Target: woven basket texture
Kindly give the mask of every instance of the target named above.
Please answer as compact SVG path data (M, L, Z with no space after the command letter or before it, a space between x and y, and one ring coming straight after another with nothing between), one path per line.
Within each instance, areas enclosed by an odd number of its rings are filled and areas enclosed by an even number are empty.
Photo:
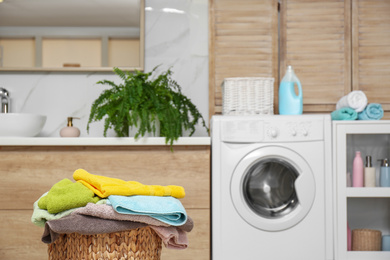
M76 233L68 234L62 234L55 242L48 245L49 260L74 260L83 259L87 260L91 259L95 260L112 260L116 259L121 260L159 260L161 256L162 244L161 238L149 227L138 228L133 230L106 234L88 235L81 235Z
M274 112L273 106L274 92L274 78L260 77L251 77L247 78L225 78L222 87L222 115L254 115L259 114L272 115Z
M352 231L352 251L381 251L381 231L377 230L365 229L356 229Z

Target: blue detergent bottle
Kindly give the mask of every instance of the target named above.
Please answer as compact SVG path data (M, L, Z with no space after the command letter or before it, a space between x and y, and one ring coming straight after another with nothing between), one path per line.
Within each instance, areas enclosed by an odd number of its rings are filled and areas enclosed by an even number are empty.
M303 113L303 106L302 87L300 82L298 78L295 74L293 70L292 66L288 66L285 75L282 80L280 84L279 91L279 115L299 115ZM298 88L298 95L296 94L295 89L295 83Z

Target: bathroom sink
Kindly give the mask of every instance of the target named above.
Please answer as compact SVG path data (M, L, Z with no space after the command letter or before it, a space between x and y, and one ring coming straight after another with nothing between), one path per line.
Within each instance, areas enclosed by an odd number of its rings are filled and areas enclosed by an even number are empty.
M39 134L45 124L46 120L46 116L36 114L20 113L0 113L0 137L33 137Z

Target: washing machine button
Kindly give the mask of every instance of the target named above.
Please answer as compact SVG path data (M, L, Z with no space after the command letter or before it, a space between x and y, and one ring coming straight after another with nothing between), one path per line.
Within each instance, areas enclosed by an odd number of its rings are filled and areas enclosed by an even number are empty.
M291 134L292 136L296 136L297 135L297 131L295 129L291 129Z
M272 129L269 129L269 133L270 137L275 138L278 136L278 130L274 128L270 128Z

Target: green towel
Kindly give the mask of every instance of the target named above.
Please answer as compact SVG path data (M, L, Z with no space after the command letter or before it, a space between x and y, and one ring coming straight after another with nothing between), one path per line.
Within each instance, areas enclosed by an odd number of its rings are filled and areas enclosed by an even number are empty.
M48 211L44 209L40 209L38 206L38 202L40 199L48 194L48 192L47 192L41 196L38 200L34 202L33 207L33 213L31 219L32 223L38 226L43 227L45 226L46 221L57 219L61 218L68 215L73 212L77 208L67 210L59 213L57 214L52 214L48 212Z
M77 182L75 183L70 180L66 178L53 185L47 195L41 198L38 202L38 206L42 209L46 209L49 213L54 214L78 207L82 207L86 205L90 202L95 203L101 199L99 197L95 196L94 192L89 189L82 184Z
M40 199L48 194L48 192L46 192L36 201L34 202L33 207L33 213L31 218L31 222L36 225L42 227L44 227L46 222L52 220L59 219L70 214L75 210L83 208L83 207L79 208L75 208L63 211L56 214L52 214L48 212L48 211L44 209L40 209L38 206L38 202ZM108 199L101 199L95 204L106 204L108 200ZM89 204L92 205L96 205L94 204Z
M358 116L357 112L353 109L349 107L345 107L334 111L331 114L331 119L334 120L357 120Z

